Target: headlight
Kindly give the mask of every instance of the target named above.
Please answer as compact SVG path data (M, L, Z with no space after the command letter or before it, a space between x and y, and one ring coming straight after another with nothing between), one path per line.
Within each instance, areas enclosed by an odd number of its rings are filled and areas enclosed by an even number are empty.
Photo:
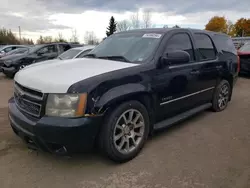
M46 113L44 113L48 116L70 117L79 117L84 115L86 106L87 98L87 94L85 93L81 94L49 94L48 97L46 107Z

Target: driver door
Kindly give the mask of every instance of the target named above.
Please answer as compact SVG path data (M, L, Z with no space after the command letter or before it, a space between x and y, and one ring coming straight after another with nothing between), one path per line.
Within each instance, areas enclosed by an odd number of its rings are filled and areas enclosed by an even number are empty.
M53 58L57 57L58 52L57 47L56 45L49 45L47 46L46 46L37 51L37 57L38 57L36 61L37 62L43 61L51 59L55 59Z
M182 32L173 34L167 41L165 45L165 49L164 54L173 51L178 50L182 50L188 52L190 56L190 62L186 63L181 63L168 65L164 66L160 69L157 69L154 79L155 85L157 91L158 97L159 111L157 119L159 121L171 117L188 110L194 106L196 102L195 97L197 97L195 94L198 90L197 86L199 77L199 73L195 66L196 61L193 44L189 33Z

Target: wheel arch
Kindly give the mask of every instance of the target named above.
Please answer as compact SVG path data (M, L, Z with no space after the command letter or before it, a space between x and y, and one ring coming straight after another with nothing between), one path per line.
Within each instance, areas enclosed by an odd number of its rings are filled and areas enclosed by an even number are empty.
M143 104L146 108L149 116L150 124L150 133L153 126L155 119L156 99L152 94L152 93L147 90L143 85L135 84L131 85L130 83L129 86L115 88L111 90L104 95L100 99L96 104L95 106L98 110L99 113L103 113L105 117L106 116L117 106L123 103L124 102L134 100L138 101Z

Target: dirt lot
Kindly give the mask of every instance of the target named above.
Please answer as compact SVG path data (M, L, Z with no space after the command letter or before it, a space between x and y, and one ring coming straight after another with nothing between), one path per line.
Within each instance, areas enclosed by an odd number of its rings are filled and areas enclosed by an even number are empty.
M250 188L250 90L250 79L240 78L234 91L233 100L225 111L220 113L205 112L168 130L154 136L153 139L149 140L146 146L139 156L130 162L120 165L116 165L104 159L97 154L78 155L72 158L57 157L49 154L39 153L28 150L19 138L16 137L10 128L7 117L7 101L12 94L12 80L7 80L0 74L0 188L51 188L103 188L174 188Z

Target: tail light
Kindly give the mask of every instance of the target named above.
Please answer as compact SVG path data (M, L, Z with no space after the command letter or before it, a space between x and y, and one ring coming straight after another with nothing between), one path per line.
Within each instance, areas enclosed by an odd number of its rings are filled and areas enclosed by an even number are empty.
M239 74L240 70L240 56L237 56L237 71Z

